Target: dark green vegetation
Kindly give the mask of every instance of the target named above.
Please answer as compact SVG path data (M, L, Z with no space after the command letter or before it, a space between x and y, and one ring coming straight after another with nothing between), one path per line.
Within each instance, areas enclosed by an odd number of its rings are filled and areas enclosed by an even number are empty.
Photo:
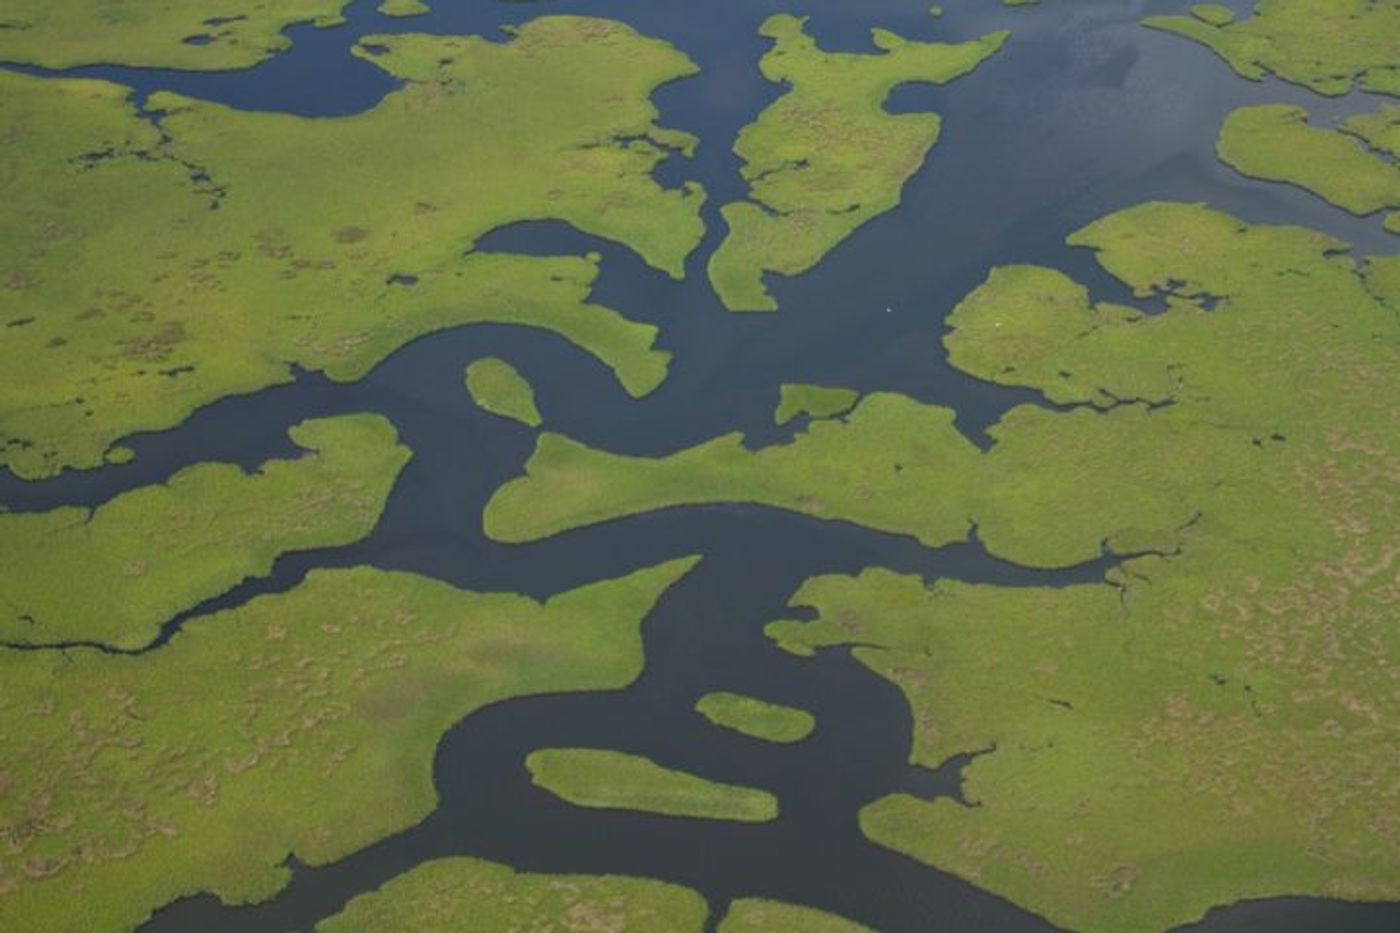
M1193 7L1194 16L1156 16L1147 18L1144 25L1189 37L1209 47L1243 77L1259 81L1270 74L1327 95L1341 95L1354 88L1400 96L1400 67L1395 50L1400 47L1400 0L1259 0L1252 16L1237 20L1213 3Z
M859 226L898 205L903 184L917 171L939 135L941 122L937 114L888 114L881 105L897 85L913 82L944 84L970 72L1003 46L1005 32L958 45L911 42L883 29L871 32L880 54L824 53L804 31L805 19L787 14L771 16L759 31L775 43L760 65L766 78L791 89L742 130L733 149L744 161L743 173L752 200L726 204L722 212L730 232L709 261L709 276L724 305L732 311L767 311L778 307L763 287L763 275L770 272L791 276L808 270Z
M1196 205L1148 204L1107 217L1071 237L1139 296L1167 295L1169 310L1155 315L1089 300L1085 289L1053 269L999 268L950 317L949 359L978 378L1036 389L1073 410L1019 406L993 428L994 447L981 454L956 432L947 411L890 395L870 395L842 422L817 422L792 445L746 453L733 436L656 461L612 457L545 435L523 478L505 486L489 507L490 530L528 537L619 514L696 501L753 501L915 534L930 543L964 537L974 521L989 551L1017 563L1058 567L1108 551L1132 556L1101 585L1020 590L903 578L884 571L813 581L794 600L820 610L819 622L775 624L771 634L795 649L854 642L859 659L903 688L915 712L914 762L933 767L955 755L992 749L968 767L966 793L979 807L897 796L868 807L861 824L871 838L1000 893L1064 926L1089 930L1159 929L1192 920L1214 905L1290 892L1367 900L1399 897L1400 839L1384 815L1395 812L1393 703L1396 499L1400 429L1400 300L1394 261L1357 262L1339 241L1300 228L1251 226Z
M298 459L269 461L249 475L233 464L202 463L177 473L165 484L137 489L118 496L94 510L72 507L36 514L0 514L0 642L50 645L83 640L131 650L151 642L165 621L251 576L267 575L277 557L291 551L346 545L367 536L378 520L396 478L410 455L387 420L377 415L356 415L304 422L290 431L291 438L308 453Z
M815 718L804 710L773 703L748 696L727 692L714 692L701 697L695 706L695 710L715 725L770 742L789 743L800 741L808 737L815 727Z
M475 403L484 410L514 420L531 427L538 427L543 421L536 405L533 387L506 361L496 358L484 358L474 362L466 368L465 383L468 391Z
M353 51L408 83L364 114L332 120L238 111L165 93L151 95L149 107L163 115L158 128L139 116L118 85L0 74L0 169L10 200L0 220L0 278L5 297L0 362L0 464L27 478L100 464L113 441L135 430L170 427L207 402L289 380L293 364L352 381L406 342L433 331L476 322L511 323L554 330L611 366L630 393L646 394L664 379L669 356L651 347L657 330L586 302L597 264L583 257L546 258L470 252L479 236L510 222L553 217L634 247L648 262L677 276L702 232L699 191L661 190L649 173L672 149L692 146L690 136L657 128L649 95L659 84L694 72L694 65L670 46L607 20L548 16L521 27L511 41L407 35L369 38ZM392 166L394 185L375 183Z
M592 930L601 933L702 933L709 910L703 898L687 888L656 881L615 876L551 875L516 872L505 866L470 858L452 858L428 862L393 880L376 891L354 898L341 913L317 925L317 933L405 933L409 931L492 933L581 933Z
M666 768L644 757L611 750L584 748L556 748L533 751L524 762L534 783L570 803L582 807L634 810L670 816L748 822L766 822L777 818L777 799L766 791L716 782L682 771Z
M775 424L783 425L802 415L815 419L829 418L845 413L854 407L859 398L859 393L849 389L824 387L799 384L784 384L780 391L780 403L774 414Z
M717 928L718 933L871 933L869 928L832 914L805 907L754 898L746 898L733 901Z
M343 22L341 14L349 0L167 0L7 0L0 10L0 60L60 68L103 63L202 70L226 70L250 67L291 45L281 33L288 25L311 22L324 27ZM417 0L387 0L387 4L399 8ZM199 45L185 41L193 37L202 41Z
M1365 215L1385 209L1400 209L1400 167L1393 161L1400 157L1400 107L1386 105L1375 113L1355 116L1342 123L1337 131L1309 126L1304 109L1283 104L1242 108L1231 113L1223 125L1217 149L1222 160L1244 174L1261 179L1286 182L1301 187L1354 214ZM1386 227L1400 234L1400 211L1386 217Z
M459 719L489 703L535 693L623 688L641 672L643 661L639 624L661 594L695 563L687 558L561 594L542 604L517 595L470 593L420 576L364 568L313 571L297 589L188 623L168 645L147 654L115 658L93 651L0 653L0 716L6 724L0 751L0 839L0 929L130 929L156 908L182 895L209 890L230 903L264 899L286 884L288 852L311 864L327 863L417 822L435 806L430 764L439 737Z

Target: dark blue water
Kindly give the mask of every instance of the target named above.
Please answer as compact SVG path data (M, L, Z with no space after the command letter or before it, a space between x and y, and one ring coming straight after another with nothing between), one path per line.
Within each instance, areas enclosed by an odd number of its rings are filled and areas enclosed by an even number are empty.
M893 790L958 797L960 761L933 773L908 766L910 712L898 692L838 649L804 661L784 655L760 634L805 577L871 567L1011 585L1060 585L1101 579L1109 561L1047 574L993 560L976 542L933 551L900 537L749 506L672 510L579 530L536 544L503 547L481 535L480 511L494 489L521 470L535 432L476 410L461 387L463 365L486 354L510 359L535 386L549 427L606 449L656 456L737 428L756 446L788 437L770 424L780 382L807 381L899 392L955 408L960 426L975 438L1013 405L1038 402L1033 394L980 383L949 368L939 344L945 314L998 263L1035 261L1069 270L1101 297L1127 301L1127 292L1063 237L1098 216L1152 198L1203 201L1253 222L1302 223L1354 242L1363 253L1395 251L1376 220L1350 218L1298 190L1241 179L1213 157L1214 134L1227 111L1244 103L1302 102L1324 118L1375 106L1356 96L1328 102L1283 84L1239 81L1205 49L1136 26L1143 14L1181 9L1177 0L1048 0L1039 8L1009 10L990 0L946 0L944 18L932 19L923 0L708 0L433 1L431 16L390 20L360 0L343 27L290 29L294 50L246 72L208 74L102 67L74 71L130 85L137 96L165 89L245 108L321 116L352 114L373 106L395 82L347 51L360 36L389 31L499 34L499 27L555 11L612 16L675 43L704 69L657 92L663 124L697 132L703 143L694 159L672 158L657 171L666 185L697 178L710 190L709 232L680 283L653 271L627 251L555 223L520 224L485 237L482 249L543 254L602 252L596 301L663 327L662 345L676 352L670 379L646 400L630 400L599 363L553 335L503 326L471 327L418 340L352 386L304 373L292 384L210 405L175 430L132 437L134 463L28 485L0 476L0 504L23 511L98 502L204 459L253 464L294 453L285 428L309 416L373 409L391 418L414 453L373 536L354 547L284 557L272 573L209 602L201 611L292 588L311 567L363 564L420 572L467 588L546 595L683 554L704 554L702 565L664 598L644 627L648 668L637 684L619 693L523 699L490 707L459 724L439 746L434 769L441 807L423 823L330 867L297 867L291 887L266 905L229 910L207 896L173 904L149 924L151 930L305 930L354 896L429 858L470 853L531 870L623 873L663 878L698 888L719 910L733 896L766 896L825 907L884 930L1046 930L1046 923L990 894L865 842L855 826L858 807ZM944 115L944 135L897 210L869 224L804 277L771 283L783 310L775 315L728 315L716 302L702 269L724 232L717 207L745 193L729 146L738 130L781 91L759 77L757 24L781 9L812 14L811 28L825 47L866 51L872 24L913 37L961 40L1010 27L1013 41L974 74L944 88L901 88L887 104L894 111L932 109ZM784 815L772 825L740 826L573 808L532 787L520 762L534 748L565 744L621 748L718 779L769 788L779 795ZM1400 928L1400 908L1287 898L1217 910L1198 929L1212 931L1365 931ZM728 688L812 709L820 726L809 742L774 748L708 726L690 710L700 694Z

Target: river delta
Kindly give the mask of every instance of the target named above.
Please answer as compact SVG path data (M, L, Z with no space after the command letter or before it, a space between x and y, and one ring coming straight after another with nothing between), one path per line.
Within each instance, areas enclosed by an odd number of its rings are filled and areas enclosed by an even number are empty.
M0 11L0 287L0 927L9 930L792 930L1383 930L1400 922L1396 623L1400 607L1400 8L1398 0L907 2L720 0L706 8L625 0L238 0L15 3Z

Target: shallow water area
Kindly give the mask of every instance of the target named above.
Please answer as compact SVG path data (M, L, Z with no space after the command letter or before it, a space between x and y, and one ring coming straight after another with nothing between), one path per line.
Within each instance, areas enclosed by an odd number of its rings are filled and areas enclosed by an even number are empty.
M629 399L604 367L554 335L495 325L463 328L414 341L354 385L303 372L290 384L209 405L176 429L131 437L135 462L28 484L0 474L0 507L22 512L100 502L206 459L250 466L291 451L285 428L305 418L361 410L386 414L414 453L374 534L358 546L283 557L269 578L251 581L200 608L221 608L294 586L311 567L365 564L426 574L471 589L546 595L677 555L704 554L702 565L664 598L644 628L648 666L638 683L620 693L535 697L494 705L460 723L438 747L434 772L441 805L425 822L329 867L296 867L290 887L266 904L230 909L207 895L172 904L146 926L149 931L307 929L357 895L430 858L467 853L538 871L641 874L696 887L719 912L732 897L763 896L825 908L884 930L1047 930L1045 921L965 882L873 845L858 833L859 806L892 791L957 797L959 760L935 773L907 766L911 714L897 690L838 649L805 660L786 655L761 634L804 578L871 567L1009 585L1059 585L1100 580L1113 561L1047 573L992 559L977 542L930 551L910 539L751 506L680 509L621 520L528 545L502 546L482 536L480 512L493 491L522 469L535 432L476 409L461 384L465 364L492 355L509 361L533 384L546 428L608 450L654 457L735 429L753 446L784 442L794 432L771 424L781 382L895 391L956 409L959 427L976 439L1013 405L1041 402L1038 394L981 383L949 367L940 344L945 314L997 264L1033 261L1069 271L1101 298L1133 303L1125 288L1063 238L1098 216L1150 199L1201 201L1253 223L1299 223L1352 242L1358 255L1395 252L1400 243L1373 218L1350 218L1302 192L1241 177L1215 159L1215 131L1231 108L1263 102L1300 103L1324 119L1375 107L1375 99L1358 93L1330 101L1281 82L1243 82L1203 47L1138 26L1142 16L1184 9L1176 0L1045 0L1037 7L1007 8L991 0L949 0L936 20L918 0L666 3L643 0L430 0L430 15L389 19L359 0L339 28L293 27L293 49L249 71L204 74L97 66L70 72L129 84L138 98L165 89L242 108L333 118L372 108L395 82L347 52L360 36L384 32L501 35L499 28L553 12L609 16L676 44L702 71L656 93L661 123L701 137L695 158L671 157L656 173L667 186L698 179L708 189L707 234L678 283L622 248L556 223L515 224L484 237L481 250L547 255L598 251L604 258L593 301L662 327L661 346L675 353L668 380L644 400ZM800 11L824 48L868 51L871 25L919 39L963 40L1010 28L1009 46L974 73L941 88L904 86L886 104L892 112L934 110L943 116L942 136L896 209L859 230L807 275L769 283L782 308L777 314L728 314L713 295L703 267L725 232L717 208L746 193L730 146L738 129L783 91L760 76L758 23L776 11ZM715 779L773 790L783 810L774 824L743 826L572 808L531 785L522 760L532 749L570 745L618 748ZM1192 930L1377 931L1400 927L1400 906L1280 899L1220 908ZM701 694L728 689L811 710L818 723L811 740L773 747L707 725L691 708Z

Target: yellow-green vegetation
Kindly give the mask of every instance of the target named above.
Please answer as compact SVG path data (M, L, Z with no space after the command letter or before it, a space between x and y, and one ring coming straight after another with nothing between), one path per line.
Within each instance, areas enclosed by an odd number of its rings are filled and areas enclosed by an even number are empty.
M853 408L859 398L859 393L850 389L797 384L784 384L780 390L780 403L774 414L775 424L783 425L802 415L815 419L830 418L844 413Z
M343 22L342 12L349 0L177 0L6 0L0 15L0 60L61 69L94 63L201 70L230 70L250 67L291 46L282 31L291 24L310 23L325 27ZM387 0L399 6L406 0Z
M1384 257L1373 257L1368 260L1366 268L1366 279L1371 288L1372 293L1384 304L1388 305L1396 315L1400 317L1400 255Z
M1230 8L1218 3L1201 3L1191 7L1190 13L1199 20L1213 26L1226 26L1236 19L1236 13Z
M490 538L511 543L541 539L575 527L679 505L755 503L821 516L846 519L882 530L912 534L931 547L965 539L971 527L966 502L978 485L979 452L955 429L951 410L880 392L866 397L844 420L816 420L794 442L750 452L739 433L731 433L664 458L632 457L597 451L557 434L543 433L526 467L526 476L509 481L494 494L484 512L484 527Z
M790 743L800 741L808 737L815 727L815 718L805 710L773 703L749 696L728 692L716 692L703 695L695 705L695 710L716 726L730 729L755 738L778 743Z
M1342 130L1356 137L1378 152L1400 160L1400 106L1384 104L1376 112L1367 114L1357 114L1348 118L1341 126Z
M493 933L582 933L589 930L610 933L651 933L662 930L678 933L702 933L709 910L704 898L688 888L647 879L616 876L558 875L517 872L505 866L470 858L450 858L425 863L372 892L352 899L342 912L316 925L317 933L402 933L406 931Z
M585 748L555 748L538 750L527 756L525 763L534 784L577 807L632 810L670 816L758 823L777 819L778 803L774 795L759 789L719 783L682 771L663 767L644 757L612 750Z
M383 0L377 8L378 12L387 16L406 17L421 15L430 12L428 5L421 0Z
M472 363L466 368L465 379L466 388L476 404L484 410L519 422L528 426L537 427L543 422L537 407L533 387L509 363L498 358L483 358Z
M1222 160L1247 176L1290 183L1321 196L1330 203L1361 216L1389 208L1400 208L1400 167L1388 160L1400 155L1400 107L1387 106L1375 114L1361 115L1344 122L1338 131L1309 126L1305 109L1286 105L1267 105L1236 109L1226 119L1216 148ZM1400 213L1387 217L1387 226L1400 233Z
M699 894L685 887L649 879L607 875L562 875L520 872L503 865L472 858L456 857L425 862L374 891L351 899L342 912L317 924L317 933L399 933L403 931L494 933L586 933L593 930L602 933L699 933L706 928L709 907ZM866 927L818 910L771 901L746 898L733 901L717 928L722 933L869 933Z
M1259 0L1252 15L1240 21L1223 15L1214 3L1192 7L1193 16L1156 16L1145 19L1144 25L1190 38L1209 47L1243 77L1258 81L1270 74L1327 96L1342 95L1353 88L1400 96L1400 68L1394 51L1400 47L1400 0Z
M100 463L112 442L133 431L170 427L210 400L289 380L294 365L352 381L406 342L433 331L476 322L512 323L555 331L611 366L629 393L643 395L664 380L669 355L652 348L657 330L586 302L597 264L589 257L544 258L470 252L480 236L509 222L554 218L633 247L651 264L676 275L702 233L699 189L662 190L649 174L672 148L689 148L692 137L656 127L649 95L657 85L692 73L696 67L673 47L607 20L547 16L519 28L510 41L412 35L369 37L353 51L407 83L364 114L330 120L241 111L165 93L152 94L147 107L163 115L158 128L137 114L124 89L113 84L0 74L0 184L8 207L0 216L0 285L5 296L0 362L0 464L27 478Z
M985 750L965 769L964 804L894 794L864 809L860 825L870 838L1010 898L1065 928L1093 931L1161 930L1191 921L1215 905L1285 893L1371 901L1400 898L1400 837L1394 823L1400 791L1391 775L1400 749L1395 684L1400 448L1400 283L1387 261L1358 265L1336 240L1300 228L1252 227L1200 207L1154 203L1108 217L1074 236L1140 295L1166 289L1179 299L1164 313L1149 317L1090 302L1080 286L1051 270L1002 269L958 309L949 343L954 364L983 378L1036 388L1059 400L1097 402L1099 395L1168 397L1174 404L1145 415L1141 406L1040 415L1033 430L1014 415L998 428L997 445L1027 443L1038 452L1033 471L994 480L1008 499L1023 498L1051 476L1075 479L1037 507L1047 520L1096 513L1105 539L1137 540L1159 552L1128 560L1102 584L1022 589L918 579L880 570L808 581L792 602L819 610L816 622L775 622L769 633L791 649L853 643L856 658L903 689L914 712L913 762L933 768L957 755ZM1153 505L1164 492L1195 517L1181 525ZM1220 298L1209 312L1190 302L1199 293Z
M867 927L838 916L806 907L755 898L742 898L732 902L727 913L717 927L718 933L872 933Z
M1376 295L1396 278L1392 262L1372 261L1363 278L1339 241L1293 228L1247 227L1222 214L1183 205L1153 204L1114 216L1077 234L1071 242L1097 248L1102 265L1144 295L1165 291L1170 311L1154 316L1113 304L1090 305L1085 289L1054 270L1029 267L1000 268L953 313L947 345L953 364L985 379L1037 388L1057 402L1081 406L1065 414L1034 406L1017 406L990 430L995 444L984 454L955 429L951 410L886 393L868 394L843 421L816 421L792 443L749 451L737 432L658 459L613 455L546 432L520 477L505 484L486 507L485 528L498 541L530 541L609 519L680 505L756 503L914 536L931 547L965 539L973 526L993 554L1024 565L1052 567L1081 563L1107 551L1122 554L1173 548L1177 532L1199 513L1200 474L1252 475L1281 442L1272 439L1342 376L1359 370L1320 363L1343 335L1326 323L1326 309L1369 326L1381 308ZM1273 421L1240 444L1228 444L1204 425L1252 425ZM1267 325L1277 341L1322 348L1303 361L1294 346L1260 348L1257 333ZM1368 338L1344 344L1348 352L1393 353L1388 343ZM1192 471L1158 454L1165 435ZM1122 242L1106 242L1103 233L1122 230ZM1393 311L1376 324L1394 326ZM1096 500L1078 505L1087 489ZM1116 467L1131 458L1133 471Z
M817 421L792 443L749 451L736 432L658 460L600 452L556 434L542 434L522 476L503 485L488 503L483 520L489 537L511 543L541 539L577 527L673 506L742 503L760 504L914 537L931 548L966 540L975 524L982 542L998 556L1029 566L1063 567L1094 559L1105 551L1128 554L1155 543L1134 532L1139 518L1150 514L1154 527L1189 523L1194 511L1180 492L1181 480L1166 463L1148 463L1136 476L1112 472L1111 463L1073 462L1058 471L1043 470L1044 445L1056 445L1067 455L1107 432L1127 451L1143 443L1142 431L1171 417L1140 406L1122 407L1106 422L1087 410L1059 416L1034 406L1017 407L992 432L998 443L985 455L955 428L952 410L889 393L867 395L844 421ZM1063 502L1089 483L1103 498L1091 508L1063 511ZM1202 458L1223 456L1208 438L1196 437ZM1152 374L1133 373L1134 385ZM1248 452L1228 452L1247 459Z
M364 568L313 571L297 589L190 622L169 644L149 653L114 657L91 650L0 653L0 720L4 723L0 745L0 929L117 931L131 928L171 899L206 890L231 903L265 900L288 882L287 854L312 864L325 864L419 821L435 806L431 759L441 735L461 718L487 704L530 694L622 688L643 669L640 623L662 593L695 564L687 558L557 595L544 603L513 594L476 594L416 575Z
M165 621L249 577L267 575L277 557L287 552L345 545L366 537L378 520L398 473L411 456L388 421L377 415L356 415L303 422L290 430L291 438L309 453L297 459L268 461L252 474L228 463L205 463L184 469L166 483L125 492L95 509L68 507L42 513L0 515L0 641L39 646L81 641L132 650L153 641Z
M943 84L970 72L1002 46L1007 34L998 33L960 45L911 42L880 28L871 33L880 54L824 53L804 30L805 18L780 13L767 19L759 31L774 42L760 64L765 79L791 88L740 132L733 150L744 160L743 177L749 184L750 200L728 204L721 210L730 232L709 261L709 276L724 305L732 311L763 311L777 308L762 284L765 272L794 276L809 269L856 228L898 205L904 182L916 172L940 134L940 118L933 114L889 114L881 106L893 88L909 82Z

